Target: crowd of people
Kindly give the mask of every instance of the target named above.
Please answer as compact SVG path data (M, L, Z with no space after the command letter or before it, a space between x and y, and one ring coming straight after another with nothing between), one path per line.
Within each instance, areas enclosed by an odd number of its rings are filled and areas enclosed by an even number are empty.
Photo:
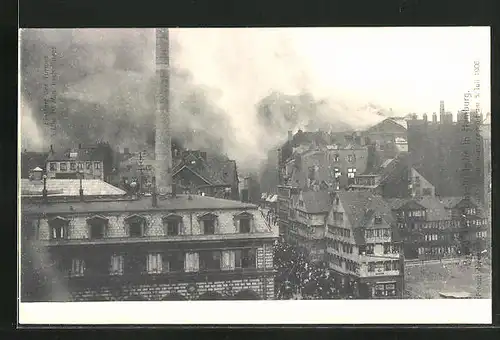
M332 299L339 298L339 292L335 287L335 280L330 274L328 270L320 265L316 265L309 263L304 255L300 250L285 242L281 241L276 241L274 249L274 261L277 271L277 275L275 279L276 285L276 295L277 299Z

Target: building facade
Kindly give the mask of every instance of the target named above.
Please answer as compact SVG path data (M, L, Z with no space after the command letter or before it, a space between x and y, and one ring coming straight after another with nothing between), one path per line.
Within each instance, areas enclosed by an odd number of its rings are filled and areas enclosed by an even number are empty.
M390 209L381 197L370 192L339 192L334 195L334 200L326 221L327 229L326 237L327 253L326 259L329 268L335 277L339 278L339 290L344 293L359 298L402 298L404 290L404 261L398 231L395 227L393 218Z
M332 198L330 193L326 191L302 191L297 195L296 199L292 199L289 215L288 226L284 235L285 241L293 245L302 250L309 262L317 264L324 264L326 245L325 240L326 218L330 208Z
M24 244L43 250L54 272L58 273L59 279L49 283L49 293L59 285L67 291L67 299L73 301L106 300L128 300L237 299L274 299L274 275L272 246L278 235L266 222L256 206L239 202L208 197L181 195L164 199L157 198L90 200L79 202L46 200L42 203L25 200L22 209L23 222L21 232ZM52 299L46 295L36 297L40 302Z
M356 174L353 184L349 185L348 190L353 191L370 191L385 198L404 197L409 197L410 193L409 190L410 186L408 170L408 152L400 152L393 158L386 159L380 166L374 167L370 170L360 174Z
M214 157L197 150L181 151L178 156L173 158L174 166L172 173L173 180L181 192L188 191L194 193L202 193L207 196L236 200L239 200L239 184L236 161L220 157Z
M295 187L289 186L282 186L278 186L277 209L277 217L279 229L279 236L284 237L287 232L291 215L292 214L294 199L296 199L301 189Z
M412 259L430 260L465 255L475 254L484 250L489 250L490 244L490 226L481 206L475 200L461 197L453 197L441 198L428 196L417 199L405 200L388 200L395 217L398 229L403 241L405 258Z
M80 148L76 149L70 149L63 152L54 152L51 146L51 150L47 158L46 167L46 174L48 178L61 179L79 179L82 175L84 179L97 179L104 180L104 164L103 159L96 158L92 151L93 150Z

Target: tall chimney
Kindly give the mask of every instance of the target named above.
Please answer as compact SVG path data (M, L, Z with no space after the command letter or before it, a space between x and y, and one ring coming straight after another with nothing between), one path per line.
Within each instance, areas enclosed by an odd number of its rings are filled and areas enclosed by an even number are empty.
M169 86L169 35L168 28L157 28L155 32L156 38L156 76L157 84L156 105L155 146L155 159L156 163L155 172L158 194L164 196L172 192L172 157L170 127L169 102L170 91Z

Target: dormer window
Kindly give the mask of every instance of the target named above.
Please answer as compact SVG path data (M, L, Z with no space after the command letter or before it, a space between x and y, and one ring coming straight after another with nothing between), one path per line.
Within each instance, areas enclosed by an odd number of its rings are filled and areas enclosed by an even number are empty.
M182 221L182 216L172 214L169 215L163 218L163 224L165 228L165 234L168 236L178 236L180 233L180 228Z
M51 163L50 163L49 167L50 171L57 171L57 163L53 162Z
M207 235L211 235L215 234L215 227L217 219L217 216L211 213L207 213L199 218L200 222L201 222L202 234Z
M108 221L108 219L102 216L97 215L88 219L87 222L90 228L89 231L89 238L92 239L102 239L106 236L106 232Z
M77 164L75 162L71 162L70 165L70 170L72 171L76 171Z
M86 162L86 168L87 170L91 170L92 166L92 163L90 162Z
M146 223L146 221L144 217L137 215L131 215L133 216L129 216L126 220L127 225L128 223L128 233L129 237L136 238L143 237Z
M378 216L375 216L374 221L375 224L382 224L382 217Z
M235 216L235 223L237 227L238 232L241 233L249 233L251 232L251 228L253 217L253 215L245 212Z
M59 240L66 239L69 225L69 220L59 216L49 221L49 225L51 234L51 239L55 240Z
M100 169L100 162L94 162L94 169L96 169L96 170Z
M60 163L60 171L64 172L67 171L67 163Z

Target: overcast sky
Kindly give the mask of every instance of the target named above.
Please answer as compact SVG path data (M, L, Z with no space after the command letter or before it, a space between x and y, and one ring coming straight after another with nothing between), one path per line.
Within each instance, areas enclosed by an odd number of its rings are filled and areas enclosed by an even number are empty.
M451 27L447 28L307 28L261 29L234 28L226 29L180 29L173 31L182 43L181 57L176 61L192 71L196 81L223 89L221 105L231 109L237 103L241 104L254 102L273 89L292 92L307 89L317 96L346 102L351 106L362 106L369 102L375 103L401 114L415 112L419 114L439 112L439 101L444 99L446 110L456 114L457 110L462 109L464 92L474 87L474 60L480 60L481 84L481 104L484 113L490 112L490 41L489 28Z

